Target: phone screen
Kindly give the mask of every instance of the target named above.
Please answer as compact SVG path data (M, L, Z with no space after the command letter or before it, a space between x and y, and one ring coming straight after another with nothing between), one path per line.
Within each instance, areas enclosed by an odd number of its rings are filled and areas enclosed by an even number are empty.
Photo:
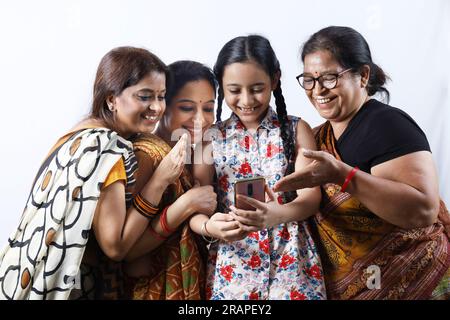
M240 209L247 210L256 210L255 208L243 202L238 200L236 197L238 194L253 198L261 202L265 202L265 177L256 177L254 178L244 179L236 181L234 186L235 192L235 206Z

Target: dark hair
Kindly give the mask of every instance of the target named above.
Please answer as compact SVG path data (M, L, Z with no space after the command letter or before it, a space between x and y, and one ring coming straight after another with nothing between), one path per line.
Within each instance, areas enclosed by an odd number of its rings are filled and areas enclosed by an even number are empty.
M366 89L370 97L378 92L385 96L388 103L391 94L384 86L386 82L389 78L381 68L373 62L370 49L368 44L362 35L355 30L349 27L330 26L315 33L305 42L302 49L301 58L304 63L306 55L323 50L329 51L340 65L345 69L351 68L354 73L359 72L362 66L367 65L370 67L370 74L368 84Z
M235 38L228 42L220 51L214 68L214 72L219 83L217 117L217 121L221 121L222 102L224 98L222 79L225 67L231 64L251 61L257 63L267 74L274 81L281 75L280 64L268 39L258 35L250 35ZM294 154L294 143L293 134L288 121L286 106L281 87L281 82L279 79L277 86L273 92L275 99L276 109L280 124L281 134L285 154L291 166ZM288 167L288 172L292 169Z
M155 55L145 49L132 47L119 47L111 50L103 57L98 67L94 84L92 108L88 117L97 119L102 121L111 129L116 130L116 126L114 118L114 114L108 107L107 102L107 98L112 95L116 96L121 94L123 90L136 84L152 72L165 73L167 82L168 75L168 70L165 64Z
M166 105L168 106L171 104L172 100L185 85L190 82L195 81L205 80L210 84L213 89L215 94L217 87L217 83L214 74L210 68L198 62L186 60L181 60L173 63L168 66L170 76L170 80L168 84L166 96Z

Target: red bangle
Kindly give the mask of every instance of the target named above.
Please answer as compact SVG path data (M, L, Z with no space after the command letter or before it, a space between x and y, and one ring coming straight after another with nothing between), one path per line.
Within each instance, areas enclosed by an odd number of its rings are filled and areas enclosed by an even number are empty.
M159 240L163 241L167 240L167 237L161 235L154 230L151 224L149 224L148 229L150 233L151 233L153 237L157 238Z
M168 207L165 207L160 217L160 224L163 231L167 234L171 234L174 230L172 230L168 227L167 218L167 214L168 208L171 206L166 206Z
M341 192L345 192L351 180L359 169L356 165L350 172L347 176L341 188Z

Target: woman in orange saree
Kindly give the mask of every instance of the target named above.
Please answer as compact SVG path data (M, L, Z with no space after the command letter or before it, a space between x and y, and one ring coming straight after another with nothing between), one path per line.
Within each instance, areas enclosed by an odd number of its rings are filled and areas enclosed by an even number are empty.
M152 221L148 231L130 252L125 265L127 298L139 300L195 300L204 299L205 272L206 244L201 237L192 232L189 226L188 219L194 211L212 215L216 207L216 196L211 186L200 187L195 185L190 166L186 165L179 179L165 191L159 207L166 209L166 216L162 213ZM201 142L203 132L212 125L214 119L215 81L211 70L197 62L189 61L180 61L169 65L170 81L166 97L167 108L155 135L142 136L134 142L134 149L139 165L136 189L140 188L139 181L145 181L147 176L157 168L160 162L170 151L180 134L187 133L192 144ZM181 213L177 219L171 219L171 214L176 210ZM159 246L155 245L154 238L159 239Z

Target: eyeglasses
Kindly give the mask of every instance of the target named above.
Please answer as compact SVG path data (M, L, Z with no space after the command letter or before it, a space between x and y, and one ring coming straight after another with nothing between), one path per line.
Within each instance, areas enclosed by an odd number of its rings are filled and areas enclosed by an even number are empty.
M321 86L327 89L333 89L337 86L338 80L338 78L342 76L345 73L353 69L351 68L345 70L338 73L331 73L322 75L318 77L306 76L303 74L298 75L296 78L301 87L305 89L306 90L313 90L315 86L316 82L316 81L320 83Z

